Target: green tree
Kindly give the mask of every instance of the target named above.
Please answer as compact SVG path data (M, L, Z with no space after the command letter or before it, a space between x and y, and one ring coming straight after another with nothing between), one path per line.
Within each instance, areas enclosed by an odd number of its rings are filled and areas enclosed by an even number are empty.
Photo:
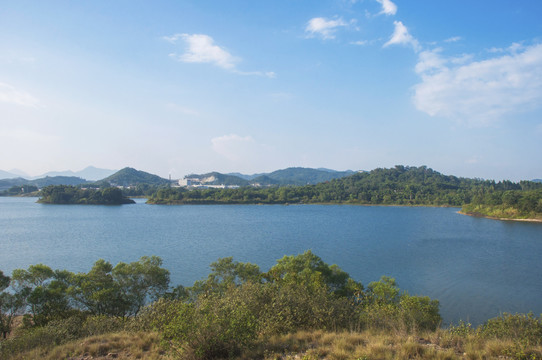
M15 296L27 306L31 314L34 324L39 325L43 325L52 320L67 316L71 308L67 291L69 285L67 281L69 277L69 273L65 271L54 271L48 266L41 264L29 266L28 270L22 269L14 269L12 277L15 292Z
M121 262L114 267L108 262L102 259L98 260L89 272L76 274L73 278L70 294L81 306L94 314L99 315L125 316L136 315L147 302L156 300L167 292L169 284L169 271L161 267L162 261L159 257L153 256L148 257L144 256L136 262L128 263Z
M0 332L3 338L5 339L12 329L14 316L25 306L23 298L20 295L5 291L9 287L11 279L7 276L4 275L2 271L0 271Z
M122 262L117 264L112 270L112 274L113 278L121 292L121 296L128 306L126 311L127 315L136 315L139 311L147 302L156 300L165 294L169 286L170 276L169 271L161 267L162 261L160 257L154 256L143 256L138 261L127 264Z
M342 296L350 296L362 290L364 286L350 278L350 276L336 265L329 265L308 249L305 253L294 256L285 256L277 261L277 264L272 267L264 276L270 281L285 284L303 284L311 288L316 289L324 287L334 294Z
M95 315L105 315L122 316L126 311L127 305L122 298L120 290L112 275L113 266L107 261L101 259L96 262L88 273L79 273L74 275L70 289L70 294L80 307L89 311Z

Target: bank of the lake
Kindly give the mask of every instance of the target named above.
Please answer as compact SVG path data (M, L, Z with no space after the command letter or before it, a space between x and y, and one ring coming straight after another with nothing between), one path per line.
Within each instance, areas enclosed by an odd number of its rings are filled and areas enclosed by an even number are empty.
M482 213L476 212L470 212L458 211L458 214L469 216L484 218L493 220L506 221L528 222L538 223L542 223L542 219L540 218L521 218L505 217L501 217L486 215Z

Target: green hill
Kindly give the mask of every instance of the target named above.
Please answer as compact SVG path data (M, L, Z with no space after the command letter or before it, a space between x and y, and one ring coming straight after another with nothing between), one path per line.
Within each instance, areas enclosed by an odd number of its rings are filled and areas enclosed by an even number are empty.
M324 169L317 169L298 167L293 167L285 169L279 170L259 176L251 180L251 183L258 183L262 185L301 185L316 184L351 175L355 172L351 171L336 171Z
M216 172L212 172L210 173L197 175L195 174L189 175L184 178L189 179L199 179L203 185L227 185L229 186L234 185L241 186L245 186L249 185L249 181L234 175L223 174Z
M100 183L107 182L113 186L125 186L123 187L134 186L140 184L145 184L158 186L161 185L169 185L169 180L160 177L146 172L138 170L128 167L122 169L110 176L103 179L98 182Z

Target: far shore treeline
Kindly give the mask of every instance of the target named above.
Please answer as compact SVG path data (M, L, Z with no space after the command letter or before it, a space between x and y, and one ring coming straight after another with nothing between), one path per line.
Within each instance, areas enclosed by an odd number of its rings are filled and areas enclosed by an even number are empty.
M312 185L293 185L245 186L234 188L210 188L172 187L171 183L154 175L128 168L122 170L105 180L73 186L62 185L48 186L37 192L35 187L27 186L12 187L4 195L26 195L31 194L42 196L38 202L56 204L125 204L134 202L126 197L148 197L147 204L189 205L194 204L335 204L425 206L445 206L462 207L462 213L504 219L519 219L542 220L542 182L522 181L517 183L506 180L500 181L464 178L445 175L424 166L418 167L396 166L389 169L380 168L367 172L361 172ZM122 186L114 187L113 180Z
M313 185L300 186L259 188L255 187L245 187L234 189L208 189L160 188L147 199L149 204L341 204L431 206L447 206L464 207L463 211L468 214L492 216L504 218L519 218L542 219L542 183L523 181L516 183L509 181L501 181L461 178L443 175L427 167L413 167L398 166L390 169L377 169Z

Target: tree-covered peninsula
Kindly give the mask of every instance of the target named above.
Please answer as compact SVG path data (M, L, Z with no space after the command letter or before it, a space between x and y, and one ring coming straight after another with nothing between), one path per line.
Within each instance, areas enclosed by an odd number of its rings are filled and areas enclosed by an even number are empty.
M461 212L468 215L489 217L499 219L542 221L542 189L537 190L528 190L524 191L518 190L496 191L491 192L478 196L474 197L471 203L463 205Z
M354 204L367 205L452 206L460 207L470 204L485 205L483 204L499 205L503 203L510 207L517 206L520 210L515 215L532 217L536 218L542 216L542 184L528 181L516 183L509 181L496 182L491 180L471 179L445 175L424 166L418 167L397 166L390 169L377 169L313 185L280 187L243 187L235 189L206 189L166 188L158 190L147 201L151 204ZM477 211L482 212L479 206Z
M136 203L122 194L122 190L112 187L101 189L82 188L66 185L53 185L43 188L40 192L40 196L39 203L48 204L78 204L101 205L111 205L131 204Z

